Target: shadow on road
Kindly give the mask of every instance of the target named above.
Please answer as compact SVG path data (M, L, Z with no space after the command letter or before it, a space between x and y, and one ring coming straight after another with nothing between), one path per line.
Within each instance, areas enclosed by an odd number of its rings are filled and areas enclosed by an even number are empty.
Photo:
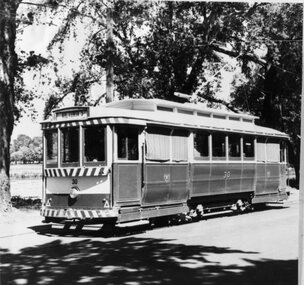
M88 239L70 243L63 243L59 240L39 246L23 249L19 254L13 254L0 249L1 261L1 284L129 284L223 284L227 285L232 284L260 285L264 284L287 285L297 284L297 260L263 260L259 261L248 259L248 255L253 253L226 248L193 245L175 244L174 241L162 239L142 238L130 236L116 240L96 240ZM211 261L210 256L224 257L231 254L244 255L245 266L229 265Z

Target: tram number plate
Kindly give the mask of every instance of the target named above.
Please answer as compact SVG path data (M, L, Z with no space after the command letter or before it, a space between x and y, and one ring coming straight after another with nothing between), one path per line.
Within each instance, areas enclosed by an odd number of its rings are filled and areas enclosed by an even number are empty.
M77 185L78 183L78 179L72 179L72 185Z
M229 171L224 171L224 179L226 179L230 178L231 174L231 172Z

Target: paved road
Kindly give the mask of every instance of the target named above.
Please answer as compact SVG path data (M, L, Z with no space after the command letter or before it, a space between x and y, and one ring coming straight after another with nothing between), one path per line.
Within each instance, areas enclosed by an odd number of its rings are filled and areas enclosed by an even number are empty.
M21 223L17 222L0 226L1 284L156 284L230 284L259 285L263 284L276 285L284 284L288 285L297 284L298 228L298 193L294 192L289 201L280 206L269 207L265 210L237 216L222 216L195 223L185 224L176 226L147 229L143 227L122 232L118 232L116 236L107 237L94 230L85 230L80 235L76 235L71 231L64 234L61 230L51 229L47 226L40 224L40 218L31 213L30 219L24 216Z

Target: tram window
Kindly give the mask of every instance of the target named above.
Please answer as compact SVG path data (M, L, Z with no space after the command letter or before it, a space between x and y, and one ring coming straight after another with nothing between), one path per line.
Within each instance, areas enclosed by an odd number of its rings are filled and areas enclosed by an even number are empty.
M62 152L61 150L62 156L62 162L68 164L75 164L79 162L79 128L63 128L61 131L61 138Z
M260 162L266 162L266 139L264 138L258 138L257 141L257 161Z
M225 159L226 155L226 134L216 133L212 135L212 151L213 159L221 159L221 160Z
M139 156L138 151L138 131L136 128L126 127L118 127L117 130L118 151L118 157L119 159L130 160L138 160Z
M89 126L91 127L86 127L84 130L84 140L85 144L84 149L84 161L87 162L98 162L105 161L105 128L100 126Z
M255 137L248 136L244 136L243 139L243 159L246 160L250 160L254 159L255 155L254 138Z
M229 139L229 159L234 160L240 160L241 158L241 143L240 136L235 134L231 134L228 139Z
M286 142L284 141L283 140L280 144L280 162L286 162Z
M279 162L280 160L280 144L278 140L274 139L268 139L266 145L266 153L267 161L270 162Z
M147 131L146 132L146 160L166 161L170 160L170 136L171 130L166 128L152 127L148 127Z
M209 157L209 134L200 132L201 133L194 133L194 159L198 159L196 160L203 159L208 159Z
M58 131L56 130L49 130L45 132L46 146L46 162L47 166L53 166L57 165L58 159Z
M187 161L188 159L188 135L189 135L188 131L182 130L177 130L175 129L172 134L172 160L175 161Z

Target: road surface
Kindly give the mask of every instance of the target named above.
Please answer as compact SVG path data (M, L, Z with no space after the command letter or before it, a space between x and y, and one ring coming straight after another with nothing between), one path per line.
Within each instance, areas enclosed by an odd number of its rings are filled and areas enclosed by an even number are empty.
M266 209L238 216L221 216L198 222L150 229L141 227L118 231L115 235L106 236L95 229L85 230L78 234L71 230L65 233L60 229L52 229L47 225L42 224L37 212L25 215L18 221L8 224L0 224L0 263L1 285L6 284L124 284L128 285L143 284L223 284L260 285L264 284L275 285L288 285L297 284L298 230L298 191L293 191L290 200L282 205L271 206Z

